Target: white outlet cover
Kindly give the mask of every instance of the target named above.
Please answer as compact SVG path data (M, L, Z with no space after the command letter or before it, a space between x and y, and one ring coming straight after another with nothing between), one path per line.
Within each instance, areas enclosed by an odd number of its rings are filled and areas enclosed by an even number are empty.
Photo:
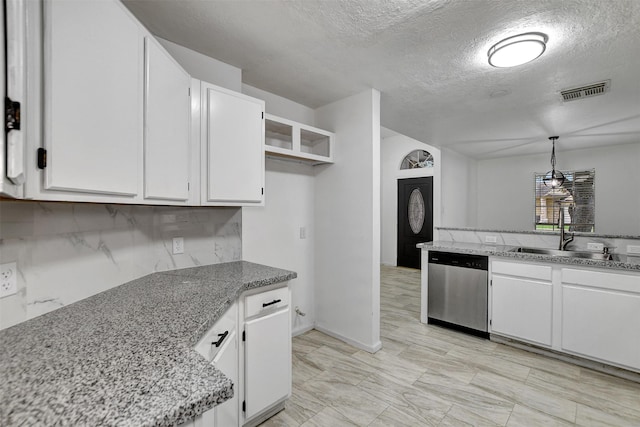
M485 236L485 242L488 243L496 243L497 241L497 237L495 236Z
M589 242L588 244L587 242L587 248L588 250L599 251L603 251L604 249L604 244L602 243Z
M17 293L17 265L15 262L0 264L0 298L12 295Z
M640 254L640 245L627 245L627 254L632 254L636 255Z
M184 252L184 238L180 237L175 237L177 238L173 238L173 254L183 254Z

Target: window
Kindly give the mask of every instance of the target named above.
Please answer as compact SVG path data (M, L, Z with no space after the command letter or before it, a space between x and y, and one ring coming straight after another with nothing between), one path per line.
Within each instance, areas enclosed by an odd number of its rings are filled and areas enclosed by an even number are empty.
M410 169L425 168L434 167L434 160L432 155L428 151L422 150L414 150L404 157L400 169Z
M579 171L561 171L565 176L565 183L560 187L555 189L545 186L543 179L547 173L535 173L535 230L558 230L560 214L564 216L565 230L580 232L595 232L595 169Z

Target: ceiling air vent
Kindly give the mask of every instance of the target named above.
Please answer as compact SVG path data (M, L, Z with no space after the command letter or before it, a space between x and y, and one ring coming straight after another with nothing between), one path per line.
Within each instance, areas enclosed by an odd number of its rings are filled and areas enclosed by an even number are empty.
M572 101L585 98L594 96L601 95L608 91L610 86L610 80L606 80L601 82L589 84L584 86L561 90L560 92L562 96L564 101Z

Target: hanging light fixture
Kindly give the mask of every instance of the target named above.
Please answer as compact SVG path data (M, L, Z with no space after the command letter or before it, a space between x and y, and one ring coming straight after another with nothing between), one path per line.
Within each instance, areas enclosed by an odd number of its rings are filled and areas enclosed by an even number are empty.
M555 142L560 136L552 136L548 139L552 141L552 147L551 162L552 170L548 172L543 179L543 183L548 187L555 189L561 187L565 181L565 177L563 173L555 170L556 159L555 154Z
M531 33L526 33L506 38L497 43L490 48L488 52L488 61L490 65L500 68L517 66L532 61L542 55L546 48L548 37L542 33L533 32Z

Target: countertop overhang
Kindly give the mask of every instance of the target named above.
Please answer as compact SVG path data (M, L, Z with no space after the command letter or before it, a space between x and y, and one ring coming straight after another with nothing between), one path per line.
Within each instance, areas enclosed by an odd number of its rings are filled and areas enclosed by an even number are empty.
M151 274L4 330L0 332L0 393L0 424L4 426L17 425L126 425L167 426L179 424L192 418L233 396L233 383L192 348L244 291L287 281L297 277L297 273L242 261L238 261Z
M484 244L464 242L440 241L419 243L417 247L425 250L442 251L458 253L475 254L517 259L523 261L557 263L585 267L603 268L632 271L636 271L640 272L640 257L623 255L618 255L619 260L600 260L526 253L514 252L517 246Z

